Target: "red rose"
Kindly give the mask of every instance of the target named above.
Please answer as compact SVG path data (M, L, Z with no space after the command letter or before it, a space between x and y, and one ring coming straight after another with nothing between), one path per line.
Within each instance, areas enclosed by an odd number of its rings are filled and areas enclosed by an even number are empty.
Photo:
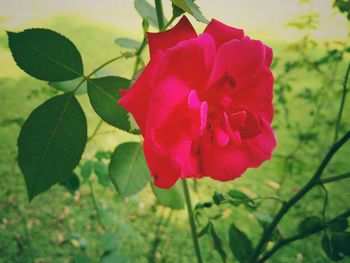
M208 25L203 33L198 36L186 16L182 18L175 27L165 32L147 34L150 50L150 61L138 79L118 102L133 115L141 130L144 140L144 153L156 186L169 189L179 178L199 178L205 176L221 181L231 180L242 175L247 168L260 166L264 161L271 158L271 154L276 145L274 134L270 125L273 118L273 107L272 103L274 78L269 68L272 60L272 49L260 42L245 36L243 30L230 27L213 19Z

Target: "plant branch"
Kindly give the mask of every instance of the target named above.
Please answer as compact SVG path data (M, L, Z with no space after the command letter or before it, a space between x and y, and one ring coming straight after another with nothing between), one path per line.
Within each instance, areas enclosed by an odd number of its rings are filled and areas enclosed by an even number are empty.
M319 180L319 184L325 184L333 182L344 179L350 178L350 172L349 172L335 176L330 177L322 179Z
M349 63L345 76L343 84L342 96L339 110L336 122L336 126L334 138L334 142L336 142L338 138L338 136L341 120L344 107L345 103L346 96L347 90L347 85L350 73L350 63Z
M250 263L256 262L257 259L269 240L273 232L278 224L293 205L296 203L307 193L316 185L319 184L319 180L323 172L327 165L334 155L350 138L350 131L348 131L340 140L333 145L325 156L320 165L316 171L313 176L304 187L283 205L276 215L271 223L268 227L264 232L255 250L250 259Z
M303 239L312 235L320 232L323 231L328 228L331 223L339 218L346 218L350 216L350 210L348 210L343 213L339 215L331 220L327 221L322 227L309 233L305 234L297 234L291 237L282 240L278 242L273 246L271 250L264 254L262 258L257 261L257 263L262 263L266 261L268 259L280 249L285 246L293 242L298 240Z
M203 263L200 250L199 243L197 235L196 224L195 226L194 216L192 208L191 199L187 183L186 179L183 179L182 181L183 187L186 203L188 214L190 224L191 228L192 237L195 250L198 263Z
M87 141L89 142L94 138L101 127L103 123L103 121L101 118L100 121L98 123L96 127L91 135L92 136L89 136Z

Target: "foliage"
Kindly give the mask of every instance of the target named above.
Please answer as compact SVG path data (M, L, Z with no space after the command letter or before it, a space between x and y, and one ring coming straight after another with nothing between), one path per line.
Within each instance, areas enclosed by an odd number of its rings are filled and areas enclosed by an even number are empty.
M328 202L328 183L348 178L349 174L333 175L327 164L350 137L342 120L350 68L346 70L341 92L335 89L339 66L349 54L349 47L344 43L327 43L322 48L312 37L312 31L319 27L318 14L306 14L292 21L287 25L302 31L305 36L288 47L287 51L297 53L284 62L276 58L273 66L280 73L275 76L276 128L287 132L293 143L292 151L279 155L281 176L277 183L271 182L276 190L272 196L251 196L248 192L234 189L215 191L211 200L197 202L195 210L196 225L201 229L196 236L202 240L209 238L214 249L223 262L230 262L231 257L241 262L264 262L281 249L295 241L321 233L317 238L325 254L330 260L337 261L350 256L348 222L349 210L327 216ZM4 119L0 126L21 125L18 141L18 163L24 177L30 201L56 184L61 184L75 199L79 194L79 190L88 186L97 220L102 233L100 237L100 262L130 262L129 258L119 251L119 233L108 230L115 221L95 196L94 185L98 181L103 193L115 188L119 199L129 197L130 201L151 182L140 142L126 142L114 146L114 151L97 151L94 156L83 156L86 145L91 142L98 133L103 122L133 135L138 134L132 119L116 102L120 96L120 90L129 88L144 65L142 53L147 43L145 38L141 41L120 37L114 43L129 50L103 64L88 74L84 73L83 59L77 47L65 36L47 29L28 29L18 33L8 32L9 46L14 59L19 67L29 75L39 80L47 81L53 90L50 98L35 109L26 120L20 118ZM135 0L135 8L143 19L142 28L147 31L149 25L165 30L179 16L186 12L201 22L208 22L193 0L180 1L172 0L173 13L171 20L164 19L164 28L159 21L159 6L155 7L145 0ZM279 222L293 209L300 211L299 203L316 188L323 190L324 200L319 214L300 212L304 216L292 233L285 234ZM180 210L184 208L185 201L178 184L167 191L153 186L151 192L157 200L153 209ZM113 75L101 77L95 76L101 69L113 62L131 58L135 59L132 75L129 79ZM76 95L87 95L92 108L101 119L91 136L87 136L86 104L83 108ZM308 174L312 169L316 171L310 180L303 179L291 199L285 198L286 175L293 176L303 173ZM233 208L253 216L257 227L249 231L241 227L239 220L232 222L233 216L226 213ZM293 86L295 77L301 70L320 80L316 88L305 79L303 89L296 90ZM170 215L168 220L161 217L149 257L152 261L162 238L161 225L168 226ZM324 139L320 126L327 130L335 129L334 139L328 152L318 144ZM77 242L81 253L74 255L72 262L94 262L85 252L83 243L72 237L72 246ZM292 99L307 106L302 110L306 118L291 115ZM318 166L312 161L309 165L301 156L325 156ZM347 2L335 0L334 5L349 17ZM329 109L335 112L334 101L341 97L338 116L329 115ZM326 51L321 55L316 55L312 52L319 48ZM252 237L252 231L256 237L261 234L259 243ZM325 178L321 177L326 172L332 175ZM265 204L272 201L275 205L269 206ZM50 197L51 191L43 197Z

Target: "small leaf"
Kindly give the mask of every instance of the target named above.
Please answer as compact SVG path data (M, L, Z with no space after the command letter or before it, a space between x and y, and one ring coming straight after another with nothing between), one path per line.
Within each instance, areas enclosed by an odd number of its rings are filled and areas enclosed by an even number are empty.
M184 14L186 12L173 3L172 4L172 11L173 17L178 17Z
M231 189L231 190L228 191L228 194L231 198L240 200L244 201L248 201L252 199L247 195L244 193L240 191Z
M199 238L203 236L207 233L208 233L212 226L212 223L209 221L207 225L198 233L197 232L197 237Z
M198 6L194 1L195 0L171 0L173 4L174 4L180 8L184 11L188 13L194 17L197 21L204 23L208 23L209 21L205 18L201 12L199 7Z
M141 43L135 40L127 38L117 38L115 41L116 44L122 47L131 49L135 49L137 50L141 45Z
M229 244L232 252L235 257L239 262L244 263L242 262L247 262L253 251L253 247L251 242L246 235L246 234L239 229L233 224L232 223L229 229Z
M94 170L96 175L97 175L99 183L103 186L105 187L109 187L111 184L110 177L109 179L108 172L108 168L106 164L102 162L99 161L94 163Z
M337 233L332 233L331 241L336 252L340 253L347 256L350 256L350 232L335 232Z
M322 247L324 251L328 257L330 259L334 261L338 261L342 259L342 257L337 253L339 252L335 251L334 245L331 241L326 233L325 233L321 241Z
M127 113L117 102L121 96L119 93L119 89L127 89L130 85L130 81L126 79L118 77L111 77L105 77L93 79L88 80L88 93L90 101L93 107L96 112L104 121L113 126L126 131L130 131L130 125L129 118Z
M101 238L101 247L106 251L112 251L116 249L118 242L118 236L114 233L105 233Z
M212 198L215 204L219 206L221 202L225 200L224 196L222 194L215 191L213 196Z
M67 179L59 183L63 186L73 195L79 189L80 185L80 181L78 177L75 173L72 173Z
M83 79L83 77L81 77L71 80L59 82L48 82L49 86L50 86L60 91L66 92L70 92L74 90L81 82ZM86 81L84 81L75 93L77 95L85 94L87 91L87 85Z
M135 8L141 17L148 21L151 25L158 28L158 23L156 11L154 7L145 0L136 0L135 3Z
M212 226L210 229L211 236L213 241L215 250L219 253L224 263L227 262L227 255L224 249L223 243L221 239L218 235L213 225Z
M348 222L346 218L342 217L339 217L337 218L331 222L330 223L330 230L334 232L341 232L346 230L348 226Z
M119 255L119 253L115 251L111 252L108 252L104 253L100 260L100 263L129 263L130 261L129 259L121 255Z
M56 32L46 29L28 29L18 33L7 32L9 40L9 45L14 59L20 68L30 75L38 79L48 81L65 81L77 78L83 75L83 65L81 56L75 45L70 40Z
M141 143L131 142L121 144L117 147L112 155L111 160L109 167L109 174L112 181L117 191L124 197L136 194L138 192L143 189L150 179L149 171L145 161Z
M179 186L179 184L176 184L172 187L168 189L162 189L157 187L152 184L152 189L160 204L165 205L163 206L169 207L173 209L183 209L184 207L184 198L181 190Z
M267 228L272 221L272 217L268 214L263 212L255 212L254 215L255 215L257 219L259 224L265 229Z
M81 175L83 178L84 182L88 181L91 175L94 170L94 162L90 160L87 160L81 167Z
M30 201L37 195L49 189L52 185L65 180L70 176L73 170L78 164L85 147L87 139L87 128L86 119L83 111L75 96L71 93L67 93L63 95L56 96L48 100L33 111L23 125L18 140L18 163L25 178L29 199Z
M298 228L298 232L301 234L309 234L317 231L322 229L323 227L323 223L321 218L316 216L311 216L304 219L304 220L300 222Z

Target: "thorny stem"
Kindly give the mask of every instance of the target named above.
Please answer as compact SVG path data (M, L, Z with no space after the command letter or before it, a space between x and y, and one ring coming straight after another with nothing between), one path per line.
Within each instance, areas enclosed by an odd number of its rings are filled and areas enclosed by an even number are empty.
M339 110L336 123L336 126L334 138L334 142L336 142L338 138L338 135L341 121L343 110L344 108L347 91L347 85L349 77L350 71L350 63L349 63L345 76L343 84L342 96Z
M337 220L339 218L346 218L350 216L350 210L348 210L343 213L339 215L331 220L327 221L323 226L317 229L316 230L306 234L297 234L291 237L283 239L276 243L272 248L272 249L265 253L261 259L257 260L257 263L262 263L264 262L272 256L276 252L283 247L293 242L307 237L320 232L326 230L332 222Z
M325 156L320 165L312 177L305 186L288 201L281 208L276 215L271 223L268 227L264 232L257 246L250 259L250 263L256 262L259 256L269 240L273 232L279 223L292 206L296 203L316 185L318 185L322 174L327 165L334 155L350 138L350 131L348 131L340 140L333 145Z

